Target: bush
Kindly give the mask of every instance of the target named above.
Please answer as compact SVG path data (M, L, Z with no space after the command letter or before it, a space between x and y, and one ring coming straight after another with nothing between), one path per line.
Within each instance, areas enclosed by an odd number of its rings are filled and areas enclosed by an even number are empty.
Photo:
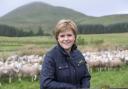
M82 45L86 44L85 43L85 42L84 38L80 37L78 37L77 40L77 44Z

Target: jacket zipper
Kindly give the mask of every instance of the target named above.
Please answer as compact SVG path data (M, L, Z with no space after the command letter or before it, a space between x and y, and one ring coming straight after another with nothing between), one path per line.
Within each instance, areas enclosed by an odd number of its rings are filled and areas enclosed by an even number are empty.
M77 83L76 80L77 82L77 77L76 68L72 62L72 60L73 60L71 56L69 56L69 60L68 60L73 69L73 73L75 74L75 81L76 79L75 83ZM71 68L70 70L72 71ZM72 83L74 82L73 80ZM70 73L71 73L71 72L70 71Z

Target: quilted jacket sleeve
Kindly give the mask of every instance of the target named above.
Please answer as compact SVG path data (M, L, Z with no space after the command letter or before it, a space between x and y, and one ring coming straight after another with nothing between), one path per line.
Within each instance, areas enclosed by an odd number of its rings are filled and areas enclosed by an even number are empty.
M82 88L86 88L89 89L90 87L90 82L91 76L89 72L88 71L86 64L85 65L85 74L82 79Z

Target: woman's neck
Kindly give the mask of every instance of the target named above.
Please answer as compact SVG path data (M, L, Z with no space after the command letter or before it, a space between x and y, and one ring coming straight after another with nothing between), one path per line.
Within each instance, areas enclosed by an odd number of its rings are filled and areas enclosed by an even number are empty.
M65 50L69 55L71 51L71 49L65 49Z

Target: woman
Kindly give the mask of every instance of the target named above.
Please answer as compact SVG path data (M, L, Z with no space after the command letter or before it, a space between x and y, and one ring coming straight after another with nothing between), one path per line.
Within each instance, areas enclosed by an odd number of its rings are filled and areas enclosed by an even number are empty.
M62 19L57 23L56 28L54 32L55 37L57 42L57 45L48 52L45 57L44 60L42 67L41 73L40 88L41 89L76 89L80 88L87 89L90 87L90 81L91 77L87 69L85 60L83 56L79 50L77 48L76 43L77 31L77 27L75 23L71 20Z

